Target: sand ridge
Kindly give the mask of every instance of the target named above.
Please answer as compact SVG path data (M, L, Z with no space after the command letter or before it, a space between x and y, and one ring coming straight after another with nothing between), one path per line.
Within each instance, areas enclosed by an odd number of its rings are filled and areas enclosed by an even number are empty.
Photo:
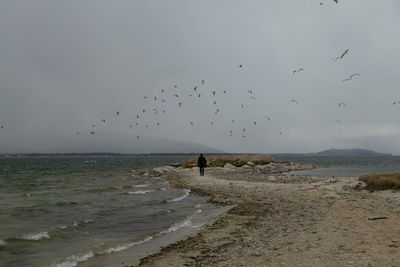
M165 248L159 253L140 260L140 266L399 266L400 259L400 192L388 191L373 192L351 189L350 185L354 183L356 178L321 179L277 174L267 174L263 179L253 170L243 170L220 168L210 168L204 177L199 176L196 169L178 169L167 169L170 174L170 182L175 186L189 188L194 192L210 195L215 203L237 205L214 224L207 227L194 236ZM367 219L383 216L388 218L380 220Z

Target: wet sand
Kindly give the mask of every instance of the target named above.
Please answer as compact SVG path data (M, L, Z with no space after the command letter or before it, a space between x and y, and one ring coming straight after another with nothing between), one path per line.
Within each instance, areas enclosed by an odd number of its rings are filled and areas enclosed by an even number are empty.
M139 266L399 266L400 258L400 192L391 190L372 192L356 188L356 178L318 178L307 176L293 176L276 173L266 172L256 166L250 166L246 168L208 168L204 177L199 176L197 169L184 169L168 167L157 170L161 172L169 172L170 182L176 186L190 189L194 192L211 196L211 201L225 205L236 205L232 209L213 224L208 226L186 239L164 248L158 253L142 259ZM117 266L136 266L137 262L126 260ZM377 217L387 217L386 219L368 220Z

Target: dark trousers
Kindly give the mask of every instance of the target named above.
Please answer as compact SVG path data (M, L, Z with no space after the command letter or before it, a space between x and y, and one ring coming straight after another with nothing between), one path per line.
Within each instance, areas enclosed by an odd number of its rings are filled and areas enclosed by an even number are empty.
M202 166L198 167L200 168L200 175L203 176L204 176L204 167Z

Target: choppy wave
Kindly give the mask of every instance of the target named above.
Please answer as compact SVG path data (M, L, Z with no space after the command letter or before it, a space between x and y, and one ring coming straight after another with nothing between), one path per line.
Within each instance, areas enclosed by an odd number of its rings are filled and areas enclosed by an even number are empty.
M185 220L179 223L176 223L170 226L167 230L159 232L158 234L152 236L148 236L142 240L130 242L128 243L109 248L99 253L94 253L91 251L83 255L79 256L72 255L68 257L61 263L55 263L50 265L49 267L73 267L77 265L81 262L86 261L91 258L95 257L95 255L99 255L110 254L115 252L119 252L130 248L136 246L140 245L153 239L156 237L166 234L174 232L182 228L192 226L192 221L193 217L202 212L199 208L195 213L185 218ZM193 226L194 228L198 228L196 227Z
M188 227L192 225L192 221L193 217L203 211L200 209L196 211L195 214L188 216L183 222L177 223L176 223L171 226L166 230L159 233L158 235L160 235L169 233L174 232L184 227Z
M176 202L180 201L184 199L190 194L191 190L189 189L184 189L185 191L184 195L183 195L179 197L174 198L170 200L165 201L168 203L172 202Z
M67 257L65 261L61 263L55 263L50 265L49 267L73 267L77 265L78 265L78 263L86 261L89 259L94 257L94 253L91 251L87 253L80 256L72 255L68 257Z
M34 233L24 234L19 238L25 240L29 240L36 241L45 238L49 239L50 237L50 236L47 231L43 231L43 232Z
M138 185L134 185L131 187L136 188L141 188L150 186L150 184L140 184Z
M81 226L87 224L88 224L94 221L93 219L86 219L79 222L76 222L76 221L69 225L63 225L56 227L59 229L64 229L74 227Z
M144 194L154 192L154 190L140 190L138 191L134 191L126 192L129 194Z
M132 247L135 246L142 244L151 240L155 237L152 236L149 236L144 239L139 241L132 242L122 245L115 247L110 248L106 250L102 253L99 254L110 254L114 252L118 252Z

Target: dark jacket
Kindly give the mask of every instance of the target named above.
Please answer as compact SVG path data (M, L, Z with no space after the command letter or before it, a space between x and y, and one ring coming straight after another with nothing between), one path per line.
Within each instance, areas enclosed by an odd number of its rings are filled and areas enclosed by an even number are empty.
M204 156L199 156L198 161L198 167L206 167L207 163L207 162Z

